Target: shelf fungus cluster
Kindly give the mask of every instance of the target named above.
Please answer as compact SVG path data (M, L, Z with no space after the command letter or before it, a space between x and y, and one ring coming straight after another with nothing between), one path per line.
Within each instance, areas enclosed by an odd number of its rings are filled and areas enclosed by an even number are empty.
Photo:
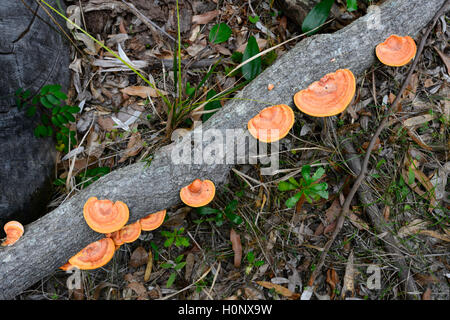
M120 201L113 202L110 200L100 200L95 197L91 197L86 202L83 209L83 215L88 226L96 232L104 234L105 237L88 245L72 257L60 269L67 271L74 267L84 270L89 270L99 268L107 264L112 258L115 252L123 243L131 243L138 239L142 231L149 231L154 230L160 226L163 222L166 214L166 210L153 213L144 218L133 223L127 224L129 217L129 210L127 205ZM142 225L146 226L143 229Z

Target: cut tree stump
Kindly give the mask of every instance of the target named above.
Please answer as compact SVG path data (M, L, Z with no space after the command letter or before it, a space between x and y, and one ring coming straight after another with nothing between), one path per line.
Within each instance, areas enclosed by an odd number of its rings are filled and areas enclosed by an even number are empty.
M219 187L226 179L232 164L208 164L174 165L171 160L171 154L174 144L163 148L156 153L150 165L138 163L113 171L63 203L59 207L40 219L26 226L24 235L14 246L0 248L0 299L12 298L44 277L54 272L73 255L90 243L104 237L90 229L84 221L82 212L85 201L92 196L124 201L130 208L130 223L151 213L168 208L179 203L179 190L197 178L210 179ZM295 93L326 74L341 68L349 68L356 75L360 75L375 62L374 50L376 45L392 34L416 36L443 4L445 0L418 0L400 1L392 0L384 3L377 9L333 34L318 35L305 39L284 55L247 86L204 124L203 131L213 128L223 132L227 129L246 129L247 122L263 108L273 104L288 104L293 106L292 98ZM191 147L190 141L182 141L177 146ZM275 88L269 92L266 88L269 83L275 84ZM210 141L205 141L202 145L207 146ZM190 135L199 133L198 128ZM254 102L262 99L266 102Z

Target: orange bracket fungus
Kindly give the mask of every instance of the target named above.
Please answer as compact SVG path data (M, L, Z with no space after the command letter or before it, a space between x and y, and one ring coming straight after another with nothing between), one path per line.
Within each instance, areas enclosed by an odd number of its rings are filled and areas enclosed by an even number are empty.
M84 206L83 213L86 221L90 228L99 233L111 233L120 229L126 224L129 218L129 210L126 204L120 201L114 203L110 200L99 200L95 197L90 197Z
M124 242L125 243L129 243L133 242L137 239L138 239L141 233L141 226L139 222L140 221L137 221L133 223L125 226L121 229L118 231L120 236L120 240Z
M396 67L405 65L411 61L415 57L417 48L415 42L411 37L407 36L402 37L397 35L390 35L384 42L377 45L376 48L376 55L381 62L386 65Z
M209 180L205 180L195 179L190 185L183 187L180 191L180 197L183 202L187 205L193 207L200 207L205 205L212 201L214 197L215 193L215 186L213 182Z
M70 264L77 267L82 270L88 270L95 269L101 267L105 265L111 260L113 256L115 251L115 247L114 242L111 238L104 238L90 244L83 249L75 255L68 260Z
M251 135L260 141L268 143L278 141L287 135L294 124L295 118L293 110L289 106L282 104L276 105L265 108L248 122L248 129Z
M161 226L165 218L166 214L166 210L162 210L155 213L150 214L147 216L139 220L141 227L142 231L151 231L156 229Z
M308 88L301 90L294 95L294 102L299 110L311 116L318 117L324 117L336 115L344 111L351 102L354 96L356 88L356 81L352 72L347 69L340 69L335 72L327 74L318 81L316 81L309 85Z
M66 263L62 266L58 268L62 270L64 271L67 271L75 267L68 262Z
M24 228L22 224L20 222L14 221L10 221L4 225L4 230L6 234L6 240L2 242L2 246L8 246L14 244L22 236L24 232Z

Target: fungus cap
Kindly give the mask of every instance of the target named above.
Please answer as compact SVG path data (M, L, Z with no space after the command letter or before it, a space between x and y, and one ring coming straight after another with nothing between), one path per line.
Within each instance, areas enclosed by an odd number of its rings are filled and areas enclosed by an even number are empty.
M120 201L114 203L110 200L99 200L95 197L90 197L84 206L83 213L87 224L95 231L101 233L111 233L120 229L126 224L129 218L129 210L126 204Z
M268 143L278 141L287 135L294 124L295 118L293 110L288 106L284 104L276 105L265 108L248 122L248 130L253 137L263 142Z
M147 216L139 220L141 227L142 231L151 231L156 229L161 226L161 225L164 221L166 214L166 210L162 210L155 213L150 214Z
M129 243L133 242L138 239L141 233L141 226L138 220L136 222L127 225L122 228L118 231L120 236L120 240L124 243Z
M75 267L76 266L74 266L68 262L66 263L62 266L58 268L62 270L64 271L67 271Z
M112 233L106 234L106 237L111 238L113 241L116 247L119 246L120 246L125 243L124 242L121 238L120 235L120 230L119 230Z
M20 222L16 221L10 221L4 225L4 230L6 234L6 239L2 242L2 246L6 246L13 245L22 236L24 232L24 228L22 224Z
M114 242L111 238L104 238L90 244L83 249L75 255L68 260L70 264L77 267L82 270L88 270L95 269L101 267L105 265L111 260L113 256L115 251L115 247Z
M311 116L318 117L324 117L336 115L344 111L353 99L356 88L356 81L352 72L347 69L340 69L335 72L327 74L318 81L316 81L309 85L308 88L301 90L294 95L294 102L299 110Z
M381 62L386 65L396 67L405 65L411 61L415 57L417 49L415 41L411 37L407 36L402 37L397 35L390 35L385 41L381 43L376 46L376 55Z
M205 205L212 201L214 197L215 193L215 187L213 182L209 180L205 180L195 179L190 185L183 187L180 191L180 197L183 202L187 205L193 207L200 207Z

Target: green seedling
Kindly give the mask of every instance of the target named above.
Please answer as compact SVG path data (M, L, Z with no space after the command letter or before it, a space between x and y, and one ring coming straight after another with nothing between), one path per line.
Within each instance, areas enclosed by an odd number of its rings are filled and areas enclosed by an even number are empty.
M299 190L296 194L288 199L285 203L287 207L291 208L295 206L302 196L310 203L318 200L321 198L328 199L327 183L319 181L325 173L325 169L321 167L317 169L313 175L311 175L311 166L305 165L301 169L302 178L298 181L292 177L287 181L281 181L278 186L279 191L286 192L284 191Z
M213 208L204 206L204 207L197 208L197 213L204 217L209 216L208 218L198 220L197 222L202 223L200 222L207 221L214 221L217 226L221 226L227 219L233 223L233 224L238 225L242 223L243 219L239 216L234 213L237 209L238 201L233 199L225 208L224 210L215 209Z
M255 261L255 256L253 251L251 251L247 253L246 257L248 264L245 270L245 272L248 276L253 268L254 267L259 267L263 265L264 263L264 261L263 260L259 260Z
M184 228L182 227L178 229L176 229L172 232L168 231L161 231L161 235L166 238L165 242L164 243L164 247L168 248L175 244L176 247L189 247L190 245L189 239L186 237L181 235L184 233Z
M161 263L161 267L168 270L172 270L172 271L166 283L166 288L170 288L173 284L176 279L177 273L180 270L185 267L186 263L186 261L182 261L185 255L181 254L174 260L176 261L170 261L166 263Z

